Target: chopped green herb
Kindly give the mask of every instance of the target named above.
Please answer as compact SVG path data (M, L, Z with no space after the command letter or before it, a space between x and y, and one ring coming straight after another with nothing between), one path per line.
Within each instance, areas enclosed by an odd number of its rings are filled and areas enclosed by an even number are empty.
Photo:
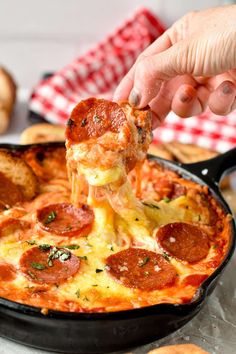
M47 244L43 244L39 245L40 250L45 251L49 250L51 247L51 245Z
M135 221L139 221L139 219L137 218L135 218Z
M96 123L100 123L101 121L100 117L99 117L96 115L93 116L93 121Z
M78 299L80 296L80 289L78 289L75 293L75 294L77 297Z
M73 120L69 119L67 122L67 126L71 127L72 126L75 124Z
M99 286L96 284L91 285L94 287L95 287Z
M53 260L58 259L62 262L64 262L70 258L71 257L71 253L67 250L63 249L60 249L56 247L52 247L51 249L50 247L50 252L48 258L48 264L49 266L53 266Z
M88 123L87 118L84 118L81 123L81 127L85 127L87 124Z
M57 215L58 214L54 211L51 211L44 222L44 224L48 224L55 220L55 219Z
M26 242L30 245L35 245L36 243L36 241L34 240L27 240Z
M198 215L198 221L201 221L201 215Z
M108 285L107 288L110 288Z
M141 127L137 126L138 134L142 135L143 131L143 129Z
M81 246L74 244L70 245L61 246L62 248L66 248L74 250L81 248L79 247Z
M213 249L217 249L218 248L218 244L214 244L213 247Z
M32 279L37 279L37 276L29 270L27 272L30 276Z
M151 204L144 202L142 204L148 207L155 209L160 209L160 207L156 205L149 203Z
M77 257L83 260L87 260L89 258L86 256L79 256Z
M142 260L138 263L139 267L143 267L145 265L150 261L150 257L146 256L148 257L144 257L143 260Z
M97 273L103 272L103 270L102 269L98 269L97 267L96 272Z
M169 203L171 201L170 198L166 197L164 197L163 200L165 203Z
M83 301L89 301L89 300L87 296L86 295L83 299Z
M34 286L28 285L23 288L27 289L34 289ZM29 270L28 273L30 272Z
M70 255L66 253L64 253L60 255L59 258L61 262L63 262L69 259L67 258L70 258Z
M72 226L70 225L69 225L65 227L63 231L68 231L72 230Z
M114 249L112 245L110 248L111 251L114 251Z
M38 270L44 270L46 268L43 264L35 262L31 262L31 267Z
M170 261L169 255L165 252L163 252L163 256L169 263Z

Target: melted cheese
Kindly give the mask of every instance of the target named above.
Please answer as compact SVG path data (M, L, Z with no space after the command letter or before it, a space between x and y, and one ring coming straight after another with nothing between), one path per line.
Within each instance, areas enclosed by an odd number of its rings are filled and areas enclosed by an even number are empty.
M37 245L45 243L58 246L73 244L79 245L81 247L70 252L82 258L86 255L87 259L81 259L81 267L77 274L58 286L35 284L18 271L16 279L0 288L0 295L13 300L36 306L67 311L113 311L139 307L163 302L180 303L186 298L190 300L196 291L196 287L191 285L183 287L180 282L189 274L211 274L215 267L209 267L208 262L217 258L217 250L212 247L206 259L193 265L178 261L170 257L170 261L177 269L180 279L174 287L149 292L128 288L111 277L107 271L105 261L108 256L130 246L131 239L130 235L141 232L139 225L134 229L128 225L127 220L118 214L113 213L108 203L103 201L101 205L97 205L94 209L95 215L95 222L92 230L88 237L62 237L40 230L35 222L35 213L37 209L43 207L46 203L53 203L58 202L57 185L60 190L60 182L53 183L41 186L41 193L33 202L24 203L21 207L25 214L20 218L32 224L26 232L20 228L6 230L0 241L0 259L12 264L19 269L19 259L24 252L34 246L25 241L34 240ZM184 196L167 203L162 201L157 203L151 201L161 209L146 207L144 209L150 217L150 210L155 213L150 218L154 220L151 228L154 235L159 226L174 221L193 221L198 215L198 210L191 209L187 210L182 207L189 201ZM18 212L16 207L2 214L1 218L5 220ZM59 201L69 202L69 188ZM66 188L67 184L63 182L62 185ZM157 251L162 252L158 246ZM123 245L119 240L124 240ZM95 270L101 270L97 274Z

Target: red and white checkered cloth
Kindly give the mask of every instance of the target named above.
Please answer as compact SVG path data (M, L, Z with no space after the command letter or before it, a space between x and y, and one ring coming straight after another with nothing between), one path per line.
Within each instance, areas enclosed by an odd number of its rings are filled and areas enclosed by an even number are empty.
M60 124L65 123L69 116L71 111L77 102L91 96L95 97L112 98L112 93L119 82L135 61L138 55L159 36L163 33L164 28L160 21L149 10L141 8L131 19L127 21L111 35L107 37L104 41L95 46L94 48L67 65L51 77L45 80L41 81L34 91L29 104L30 110L40 115L50 122ZM236 111L225 117L214 116L210 111L199 116L186 119L181 119L172 113L168 116L163 125L154 132L154 141L170 141L175 140L186 143L193 143L205 147L214 149L221 152L225 151L236 145Z

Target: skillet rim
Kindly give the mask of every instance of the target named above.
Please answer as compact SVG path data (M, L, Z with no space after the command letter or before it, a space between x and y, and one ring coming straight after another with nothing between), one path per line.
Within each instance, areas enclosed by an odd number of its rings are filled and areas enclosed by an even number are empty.
M72 320L76 321L107 320L107 319L115 321L123 319L130 319L159 314L167 314L169 313L179 315L187 313L185 312L193 311L197 308L203 305L207 298L212 285L219 277L226 267L233 255L236 244L236 227L234 219L233 217L229 222L231 233L230 245L226 254L222 262L210 276L200 285L195 294L192 301L184 304L161 303L139 308L109 312L70 312L54 310L49 309L47 315L41 313L42 308L28 305L20 303L0 297L0 306L7 310L15 311L22 314L50 320ZM210 192L224 210L226 214L230 214L233 216L231 209L224 199L219 190L214 184L210 185L205 181L185 168L185 164L175 162L163 159L148 153L147 158L152 161L156 161L160 164L177 172L186 179L190 179L199 184L208 186ZM23 151L33 147L65 147L65 142L46 142L42 143L26 144L24 145L8 143L0 143L0 149L3 149Z

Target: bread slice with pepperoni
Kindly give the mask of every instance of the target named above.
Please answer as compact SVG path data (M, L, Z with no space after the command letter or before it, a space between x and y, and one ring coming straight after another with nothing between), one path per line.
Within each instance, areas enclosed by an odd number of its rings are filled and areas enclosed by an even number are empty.
M14 156L11 152L4 150L0 150L0 173L3 175L19 188L22 194L24 200L30 200L36 195L38 187L37 177L35 175L30 166L29 166L19 157ZM1 195L0 198L1 200Z

